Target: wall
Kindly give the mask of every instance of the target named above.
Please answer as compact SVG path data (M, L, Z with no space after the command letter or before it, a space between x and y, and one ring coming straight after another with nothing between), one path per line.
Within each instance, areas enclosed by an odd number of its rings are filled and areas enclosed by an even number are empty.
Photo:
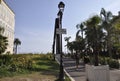
M7 37L8 37L8 44L9 44L6 51L6 52L10 51L8 52L13 53L13 49L14 43L13 45L14 39L14 33L15 19L15 14L14 13L6 3L7 2L5 2L2 0L0 0L1 1L0 6L0 26L4 28L4 32L3 35Z

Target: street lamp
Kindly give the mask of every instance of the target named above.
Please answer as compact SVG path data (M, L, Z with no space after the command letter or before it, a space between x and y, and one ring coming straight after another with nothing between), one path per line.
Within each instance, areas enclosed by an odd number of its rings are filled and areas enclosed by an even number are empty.
M62 47L62 34L60 34L60 70L59 79L60 81L64 81L64 74L63 67L63 63L62 56L63 58ZM58 15L59 23L59 28L62 29L62 17L65 5L63 2L60 2L58 5L59 11L57 15Z
M64 11L65 5L62 1L58 4L58 7L60 11Z

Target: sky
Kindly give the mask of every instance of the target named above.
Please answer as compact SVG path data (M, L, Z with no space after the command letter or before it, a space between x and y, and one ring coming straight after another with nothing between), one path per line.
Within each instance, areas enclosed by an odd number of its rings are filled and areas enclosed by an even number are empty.
M66 49L64 47L64 45L67 43L64 41L64 37L72 36L71 37L70 41L71 41L75 39L75 33L77 32L76 25L84 21L94 14L99 14L101 9L101 8L105 8L106 11L111 11L114 15L118 15L118 11L120 11L120 0L5 0L14 12L15 14L15 38L19 38L21 42L21 44L18 48L18 52L21 53L44 53L51 52L52 50L53 39L54 29L55 19L59 10L58 7L59 2L62 1L65 3L65 8L63 13L62 28L64 28L67 30L67 34L63 35L63 50L65 53Z

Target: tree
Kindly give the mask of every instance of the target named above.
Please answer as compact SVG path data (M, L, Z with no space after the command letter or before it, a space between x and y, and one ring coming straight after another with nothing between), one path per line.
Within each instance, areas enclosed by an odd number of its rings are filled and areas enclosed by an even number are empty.
M69 36L70 37L65 37L64 40L68 43L71 37Z
M1 35L0 36L0 54L4 53L7 48L8 42L7 37L5 37Z
M112 34L111 40L113 45L112 44L113 57L114 58L118 58L118 56L120 52L120 14L117 16L113 16L113 18L111 22L112 24L113 29Z
M0 27L0 54L4 53L7 48L8 42L7 37L3 36L4 30L4 28L2 27Z
M94 16L90 18L85 22L86 28L85 32L86 38L87 43L88 47L93 49L93 51L95 58L95 64L93 65L98 66L98 55L101 43L103 36L103 32L101 26L99 25L101 21L101 19L98 15L94 15Z
M84 53L84 50L85 50L85 40L83 37L85 31L85 23L84 22L81 23L76 25L76 27L78 30L76 34L76 41L79 41L81 44L80 44L80 48L83 48L79 50L81 57L83 56L85 58L85 53ZM81 35L78 34L81 32ZM81 38L80 37L81 36ZM81 40L80 40L81 39Z
M107 46L108 52L110 57L112 57L112 51L111 53L112 46L111 37L112 33L112 29L113 29L111 21L113 16L112 15L112 14L109 10L108 12L103 8L102 8L100 13L102 20L102 25L106 31L107 33L106 32L107 36L106 35Z
M69 36L70 37L65 37L64 39L67 43L67 44L67 45L64 45L66 46L67 46L67 48L67 52L68 54L68 44L71 37Z
M76 41L68 42L67 46L68 48L71 52L72 55L73 53L73 51L77 53L83 49L82 45L83 47L82 42L78 41L74 40Z
M80 23L82 24L77 24L76 27L78 30L76 35L78 35L81 30L82 40L83 38L83 33L85 29L84 26L85 28L84 23Z
M14 52L15 50L15 54L17 54L17 49L18 45L21 45L21 41L17 38L15 38L14 43L15 47Z
M68 42L67 46L71 53L72 54L73 54L74 46L73 47L73 42Z

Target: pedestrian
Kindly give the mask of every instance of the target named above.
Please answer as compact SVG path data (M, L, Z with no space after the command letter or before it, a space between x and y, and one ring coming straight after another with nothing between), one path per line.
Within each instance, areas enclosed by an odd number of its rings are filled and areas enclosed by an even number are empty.
M79 54L76 53L75 55L76 65L76 69L78 69L79 63Z

